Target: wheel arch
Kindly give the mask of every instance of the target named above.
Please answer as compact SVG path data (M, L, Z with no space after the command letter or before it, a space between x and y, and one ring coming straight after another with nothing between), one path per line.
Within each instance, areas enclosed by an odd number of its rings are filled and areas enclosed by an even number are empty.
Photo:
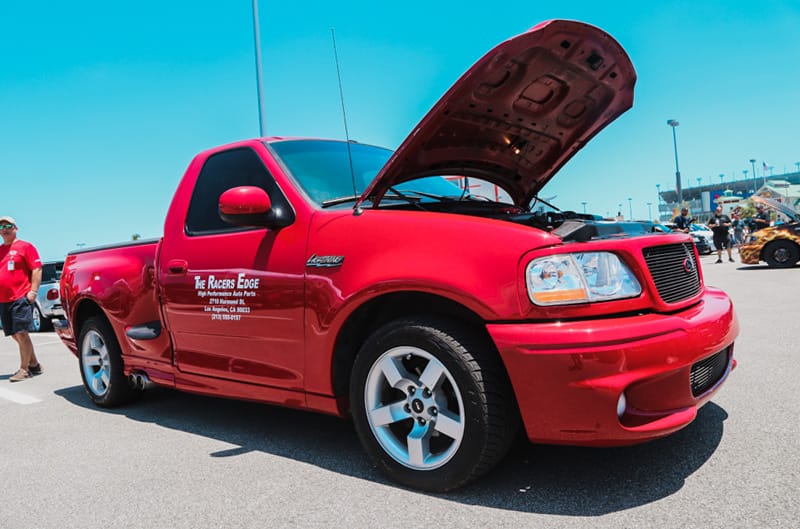
M132 385L125 371L125 364L119 336L110 318L94 300L86 299L77 306L74 315L73 329L76 333L76 339L78 362L84 389L91 400L100 407L111 408L134 401L142 394L144 387ZM96 362L85 363L89 357L96 358ZM85 338L93 333L96 339L89 340Z
M95 316L99 316L105 319L110 324L113 331L113 326L105 313L97 302L91 299L84 299L79 302L75 310L72 320L72 326L73 334L77 342L79 335L80 337L81 330L88 319Z
M375 329L390 321L406 316L425 317L439 317L464 323L483 336L502 365L502 360L485 327L485 321L476 313L463 305L444 297L433 294L420 292L394 292L371 299L352 312L338 333L334 346L331 367L332 385L335 396L344 397L348 396L351 371L357 354L362 344Z

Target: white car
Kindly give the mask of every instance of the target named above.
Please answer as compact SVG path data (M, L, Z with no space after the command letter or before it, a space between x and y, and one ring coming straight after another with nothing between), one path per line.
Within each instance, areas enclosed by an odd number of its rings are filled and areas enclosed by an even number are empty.
M42 266L42 280L37 295L33 309L33 332L48 331L52 330L52 320L56 318L63 318L65 314L61 306L59 288L59 282L64 262L62 261L57 261L53 262L45 262Z
M707 225L703 224L695 223L690 224L690 235L697 236L703 238L706 242L711 252L717 251L713 241L713 232Z

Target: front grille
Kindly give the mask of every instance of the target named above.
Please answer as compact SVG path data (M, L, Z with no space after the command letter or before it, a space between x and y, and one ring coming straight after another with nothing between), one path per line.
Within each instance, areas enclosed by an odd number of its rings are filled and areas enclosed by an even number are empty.
M710 389L719 381L726 371L728 363L728 348L693 364L691 369L690 378L692 393L693 397L698 397Z
M699 271L699 266L696 259L692 242L644 248L643 252L645 260L660 297L665 303L673 303L693 297L699 293L701 287Z

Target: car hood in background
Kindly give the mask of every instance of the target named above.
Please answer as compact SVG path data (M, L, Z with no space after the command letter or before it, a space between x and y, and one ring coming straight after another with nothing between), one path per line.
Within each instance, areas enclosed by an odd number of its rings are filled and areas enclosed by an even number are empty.
M800 220L800 215L790 205L771 199L755 195L750 198L758 204L762 204L769 208L777 211L788 217L793 221L797 221Z
M569 159L592 137L632 105L636 74L626 53L613 38L598 28L580 22L556 20L542 23L522 34L503 42L485 55L463 75L433 107L401 145L362 195L361 201L372 199L376 204L392 185L429 175L455 175L476 177L498 185L509 193L515 204L526 207L536 194Z

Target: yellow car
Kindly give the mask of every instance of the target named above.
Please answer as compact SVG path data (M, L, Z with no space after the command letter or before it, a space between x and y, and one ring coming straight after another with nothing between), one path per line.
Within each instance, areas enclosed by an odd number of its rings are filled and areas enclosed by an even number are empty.
M786 204L762 197L754 196L752 201L778 211L790 218L789 222L763 228L752 233L744 244L739 249L741 261L745 264L757 264L761 261L765 261L770 268L785 268L794 266L800 259L800 215L792 208Z

